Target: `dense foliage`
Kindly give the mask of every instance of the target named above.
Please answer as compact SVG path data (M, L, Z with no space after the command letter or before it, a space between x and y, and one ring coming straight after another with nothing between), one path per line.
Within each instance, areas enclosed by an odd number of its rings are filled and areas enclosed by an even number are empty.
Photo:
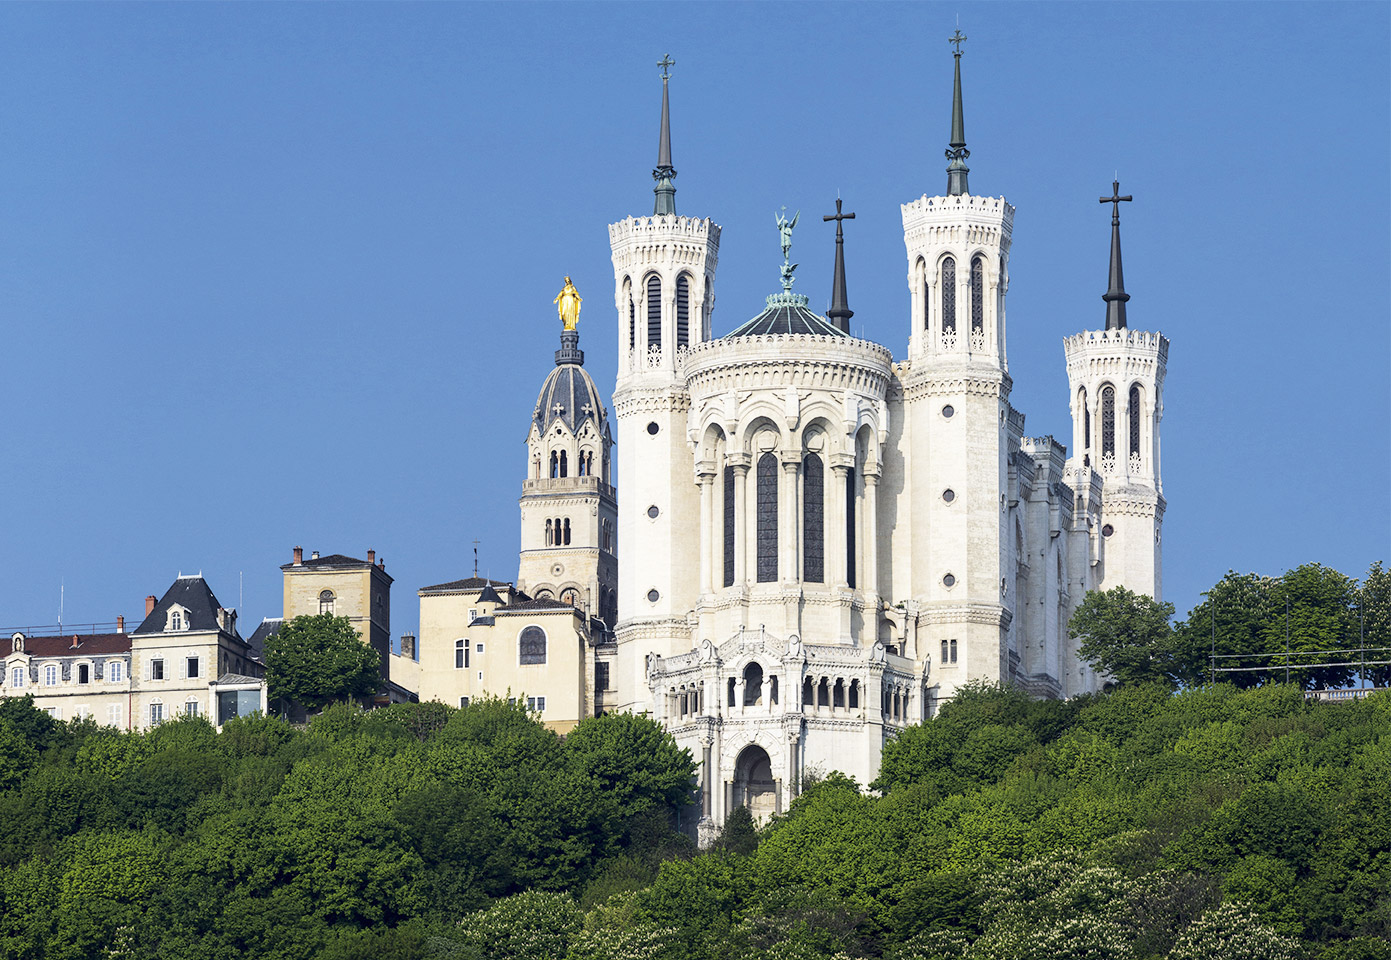
M1364 680L1383 687L1391 683L1391 577L1377 561L1361 584L1337 571L1315 563L1305 564L1274 578L1231 572L1204 594L1205 600L1173 627L1166 623L1174 608L1121 588L1088 594L1069 624L1069 634L1080 641L1080 656L1120 682L1164 682L1173 687L1198 685L1219 680L1245 689L1272 682L1294 682L1307 689L1331 689Z
M432 703L368 713L332 706L304 732L262 717L233 721L218 735L201 720L176 720L144 736L54 721L19 700L0 708L0 957L459 958L466 960L813 960L817 958L1183 960L1389 960L1391 946L1391 694L1338 704L1308 702L1295 684L1170 690L1137 683L1099 697L1039 702L1012 691L968 687L933 720L887 744L875 796L834 772L808 789L785 814L757 831L746 816L733 816L720 843L699 856L670 827L690 792L692 763L651 721L626 715L588 720L562 740L520 708L494 701L456 710Z
M378 690L382 683L380 654L362 642L350 618L329 614L299 616L288 621L266 641L265 654L268 695L272 702L291 701L316 712L330 703L370 695Z

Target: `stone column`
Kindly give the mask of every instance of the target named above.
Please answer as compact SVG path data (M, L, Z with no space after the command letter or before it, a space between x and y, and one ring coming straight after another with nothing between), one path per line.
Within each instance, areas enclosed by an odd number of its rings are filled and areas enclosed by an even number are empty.
M1116 389L1116 440L1117 444L1116 457L1118 472L1127 482L1129 478L1130 428L1129 405L1129 388L1117 384Z
M702 815L707 818L711 816L712 792L714 772L711 767L712 744L708 740L703 742L702 783Z
M715 588L714 583L712 549L713 525L713 491L715 475L715 467L713 463L702 461L697 466L697 479L700 489L700 530L699 591L702 595L712 593Z
M750 455L743 453L727 454L727 464L734 469L734 513L735 523L733 548L734 552L734 586L744 588L747 579L746 556L746 543L748 536L746 513L746 483L750 465Z
M735 708L738 713L742 714L744 710L746 682L741 675L736 681L735 688Z
M866 597L878 597L877 536L878 531L877 516L877 486L880 476L877 466L873 472L866 470L864 477L864 493L863 516L860 526L862 543L860 551L865 569L862 575L858 575L858 580ZM877 638L878 625L876 623L874 636Z
M836 454L831 456L832 482L827 484L829 503L824 512L826 528L826 583L842 590L848 589L846 557L847 550L846 537L846 489L849 472L854 462L853 455Z
M799 548L799 534L798 483L800 456L796 451L781 451L782 469L779 500L779 525L780 529L779 560L782 582L792 584L800 579Z

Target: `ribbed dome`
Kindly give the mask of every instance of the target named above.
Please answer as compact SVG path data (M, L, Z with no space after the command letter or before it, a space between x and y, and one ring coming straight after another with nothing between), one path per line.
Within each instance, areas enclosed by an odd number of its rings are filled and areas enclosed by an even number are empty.
M785 292L768 296L766 309L758 315L727 335L723 339L757 335L778 334L806 334L844 337L848 335L827 320L813 313L807 308L808 298L804 295Z
M546 379L540 391L534 413L534 421L544 435L556 421L563 421L572 433L578 433L585 420L592 420L600 434L604 433L606 413L599 390L586 370L578 363L562 363L553 369Z

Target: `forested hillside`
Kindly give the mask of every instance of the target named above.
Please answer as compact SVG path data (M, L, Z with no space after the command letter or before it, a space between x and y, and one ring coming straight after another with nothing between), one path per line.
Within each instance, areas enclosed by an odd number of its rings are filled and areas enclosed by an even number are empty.
M689 791L692 763L648 720L623 715L589 720L562 741L517 708L494 700L457 711L434 703L363 714L333 707L303 732L263 717L232 722L219 735L201 721L172 721L145 736L52 721L20 700L0 704L0 956L34 958L534 958L540 960L823 958L1194 958L1391 958L1391 695L1338 704L1309 703L1295 686L1210 687L1178 693L1137 685L1098 698L1036 702L1009 690L968 689L934 719L886 746L881 781L861 787L830 773L761 832L734 817L717 849L699 855L672 829Z

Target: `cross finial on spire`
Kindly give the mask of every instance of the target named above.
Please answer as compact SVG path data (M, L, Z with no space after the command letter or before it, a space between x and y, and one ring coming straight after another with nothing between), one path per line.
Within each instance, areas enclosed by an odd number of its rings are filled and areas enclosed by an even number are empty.
M849 321L854 312L849 308L847 298L843 246L843 220L856 218L854 212L846 214L842 212L842 200L838 195L836 201L836 215L823 215L823 222L836 221L836 255L833 281L832 304L826 315L843 332L849 333Z
M1099 197L1099 203L1111 203L1113 207L1111 252L1110 257L1108 290L1102 297L1107 304L1106 329L1123 329L1127 327L1126 310L1126 302L1131 298L1124 290L1119 224L1119 203L1132 201L1131 195L1119 195L1118 179L1113 181L1113 192L1111 197Z
M960 44L968 38L962 34L958 27L953 36L949 38L948 42L955 45L954 56L959 58L961 54Z
M955 45L954 58L954 82L952 111L951 138L946 154L949 162L947 196L968 195L968 168L965 162L970 153L966 146L964 130L964 114L962 100L961 67L961 44L966 38L958 28L948 42Z
M669 95L668 90L669 72L668 68L676 63L669 55L665 55L657 65L662 68L662 78L663 82L661 120L659 135L659 153L656 167L653 171L655 200L654 205L654 215L675 215L675 188L671 181L676 175L676 170L672 164L671 153L669 114Z

